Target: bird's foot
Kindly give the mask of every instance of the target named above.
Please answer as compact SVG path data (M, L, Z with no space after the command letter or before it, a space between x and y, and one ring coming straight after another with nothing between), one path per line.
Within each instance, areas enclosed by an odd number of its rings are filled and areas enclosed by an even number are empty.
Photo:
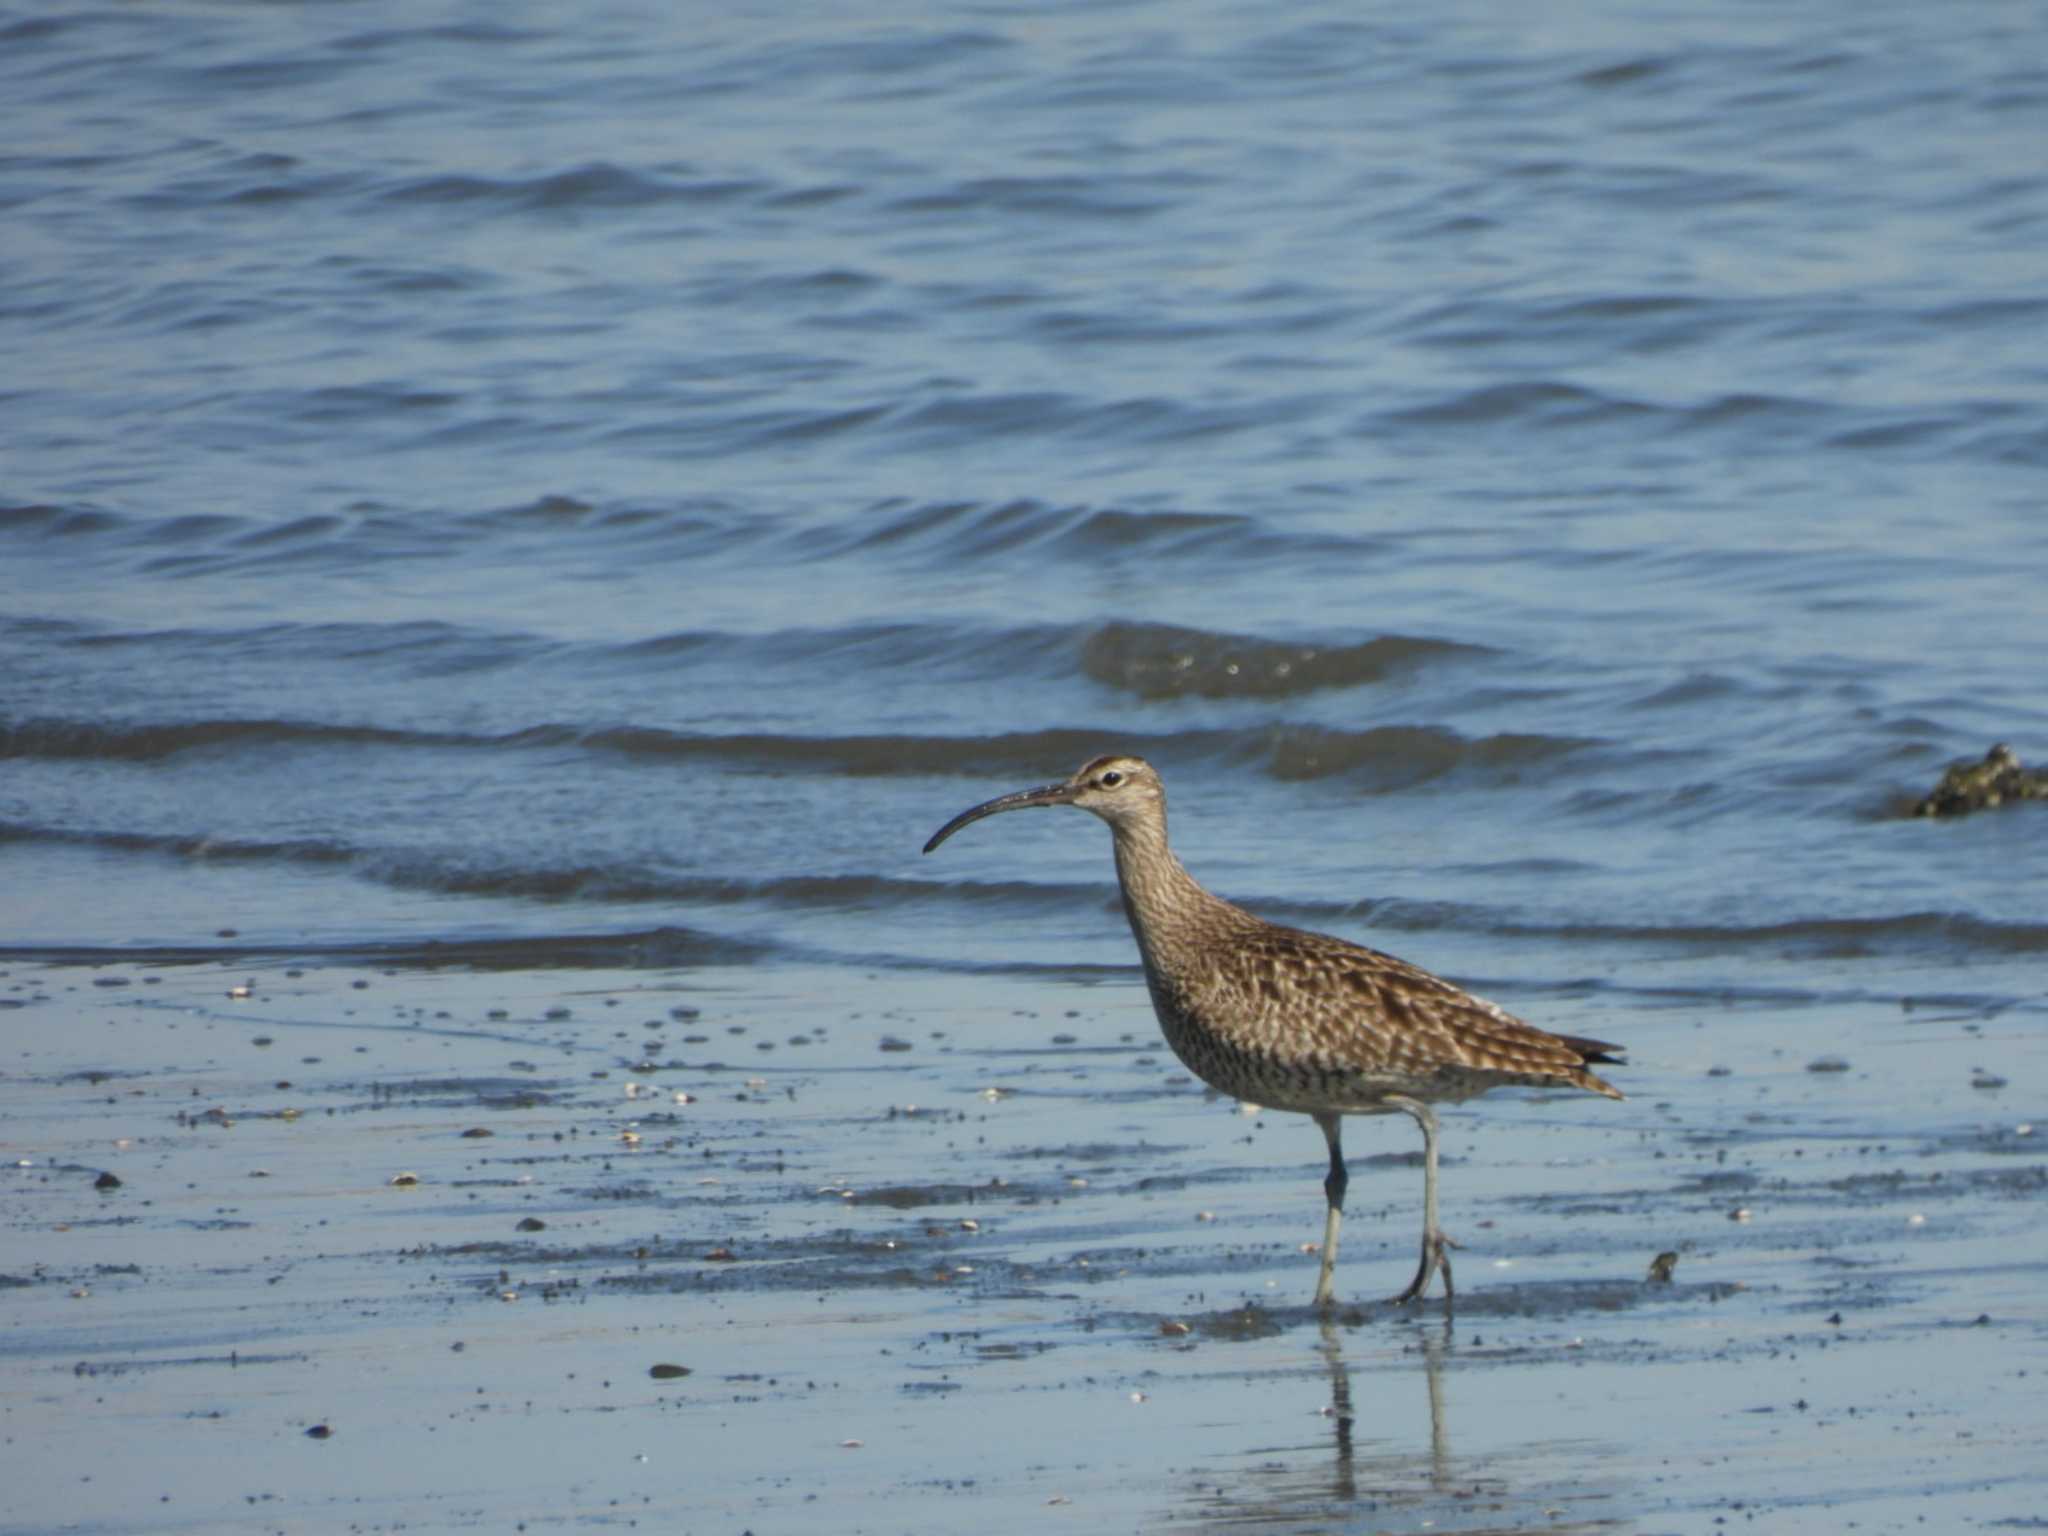
M1403 1291L1391 1299L1392 1304L1407 1304L1423 1298L1434 1275L1440 1272L1443 1278L1447 1308L1455 1295L1448 1251L1461 1246L1440 1230L1433 1228L1424 1235L1421 1257L1415 1277Z

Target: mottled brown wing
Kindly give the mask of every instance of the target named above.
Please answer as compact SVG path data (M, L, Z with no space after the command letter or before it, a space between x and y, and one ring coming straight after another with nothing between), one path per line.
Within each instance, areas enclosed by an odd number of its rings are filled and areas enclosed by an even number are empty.
M1589 1063L1614 1061L1621 1047L1584 1038L1560 1036L1529 1025L1497 1006L1397 957L1327 935L1267 925L1235 946L1236 985L1262 999L1262 1011L1287 1038L1330 1065L1370 1072L1398 1071L1424 1074L1445 1065L1518 1077L1547 1078L1619 1099L1623 1095L1586 1069Z

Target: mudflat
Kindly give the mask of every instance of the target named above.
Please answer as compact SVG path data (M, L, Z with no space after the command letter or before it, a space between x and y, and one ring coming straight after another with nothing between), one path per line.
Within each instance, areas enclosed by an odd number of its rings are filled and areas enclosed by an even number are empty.
M1538 1022L1627 1041L1626 1103L1507 1092L1445 1111L1444 1225L1456 1240L1456 1307L1385 1305L1413 1269L1420 1145L1405 1121L1358 1121L1338 1311L1313 1312L1323 1146L1308 1121L1211 1097L1172 1060L1133 976L886 976L824 966L568 971L312 966L142 956L132 965L13 965L0 979L0 1460L0 1531L173 1531L1412 1531L2039 1528L2048 1499L2048 1132L2038 1129L2048 1041L1967 1001L1842 1000L1844 1055L1799 1049L1768 996L1594 1018L1562 1001Z

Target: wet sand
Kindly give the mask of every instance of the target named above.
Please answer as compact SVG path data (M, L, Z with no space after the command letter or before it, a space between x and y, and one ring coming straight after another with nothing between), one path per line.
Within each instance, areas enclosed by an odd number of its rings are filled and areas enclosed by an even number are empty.
M1503 1093L1445 1114L1444 1225L1458 1240L1456 1314L1361 1301L1324 1323L1308 1307L1321 1222L1321 1140L1301 1117L1244 1113L1189 1081L1159 1041L1137 977L949 977L750 967L612 973L304 969L235 963L8 969L0 978L2 1531L90 1531L1405 1531L2037 1528L2048 1500L2048 1131L2037 1131L2048 1046L2026 1022L1953 1005L1845 1000L1818 1047L1811 1005L1791 1022L1768 998L1640 1011L1562 999L1528 1011L1549 1027L1627 1041L1626 1102ZM1412 1272L1422 1179L1412 1126L1355 1120L1342 1293L1384 1297Z

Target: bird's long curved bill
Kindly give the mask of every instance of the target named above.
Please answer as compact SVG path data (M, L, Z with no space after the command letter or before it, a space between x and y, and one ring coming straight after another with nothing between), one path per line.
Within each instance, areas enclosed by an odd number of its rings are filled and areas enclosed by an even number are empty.
M923 852L929 854L960 829L973 822L1006 811L1071 803L1074 791L1070 783L1060 782L1000 796L961 813L936 832L924 846Z

